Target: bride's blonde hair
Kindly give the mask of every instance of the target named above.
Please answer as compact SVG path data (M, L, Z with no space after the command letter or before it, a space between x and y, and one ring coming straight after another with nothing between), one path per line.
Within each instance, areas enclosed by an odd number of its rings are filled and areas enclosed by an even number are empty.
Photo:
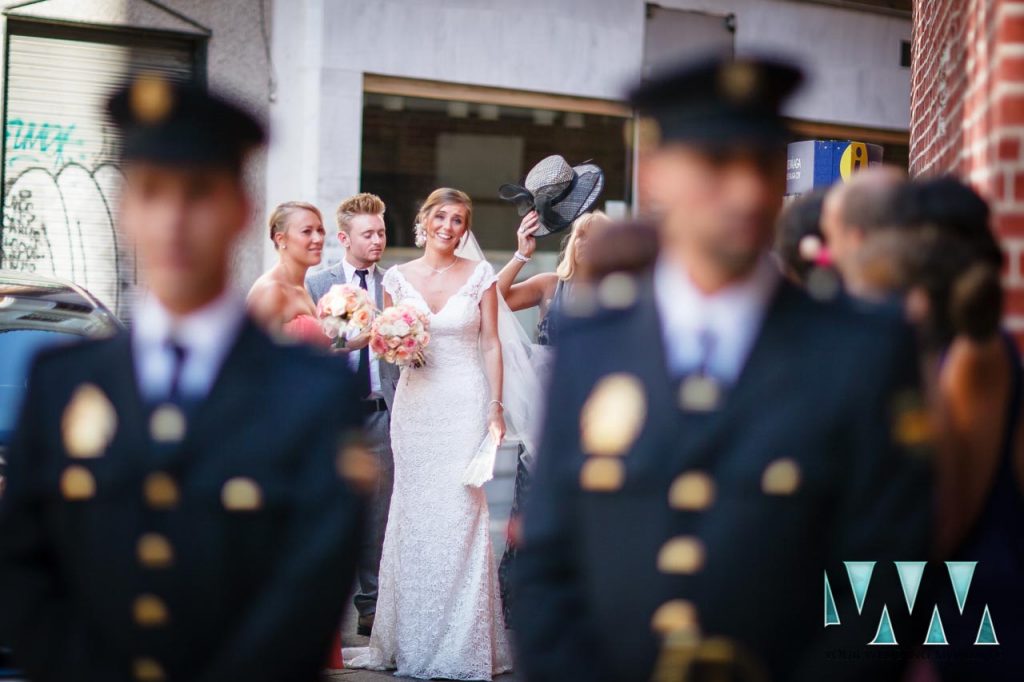
M451 204L457 204L463 206L466 211L467 234L472 229L472 199L464 192L451 188L438 188L431 193L418 211L414 228L415 232L415 245L422 248L426 242L426 225L437 209L444 205Z

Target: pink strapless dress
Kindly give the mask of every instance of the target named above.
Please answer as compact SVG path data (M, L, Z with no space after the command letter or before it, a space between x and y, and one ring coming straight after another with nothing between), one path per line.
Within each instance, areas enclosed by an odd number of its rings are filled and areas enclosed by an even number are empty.
M300 314L282 326L284 334L296 340L313 345L326 348L330 346L332 342L323 330L318 319L311 315L305 314Z

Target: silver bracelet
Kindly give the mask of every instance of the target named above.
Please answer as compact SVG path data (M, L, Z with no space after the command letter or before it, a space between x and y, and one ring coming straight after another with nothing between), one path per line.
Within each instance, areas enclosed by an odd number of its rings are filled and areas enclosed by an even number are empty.
M488 407L493 404L497 404L502 410L504 410L504 406L501 400L492 400L488 403Z
M523 263L528 263L531 259L525 256L517 250L512 257L516 260Z

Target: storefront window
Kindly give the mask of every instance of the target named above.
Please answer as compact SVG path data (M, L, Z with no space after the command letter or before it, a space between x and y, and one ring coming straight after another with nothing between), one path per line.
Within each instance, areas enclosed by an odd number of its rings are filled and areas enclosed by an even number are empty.
M432 189L447 185L467 192L474 199L474 231L484 249L513 251L516 244L515 230L520 220L513 206L497 198L499 185L509 182L520 183L534 163L551 154L560 154L574 165L590 159L605 171L605 189L596 207L621 214L628 202L631 179L628 154L624 136L624 117L473 102L368 93L364 94L361 189L381 196L387 204L386 222L390 247L408 247L414 244L413 227L416 211ZM554 237L539 240L539 250L557 251L562 240Z

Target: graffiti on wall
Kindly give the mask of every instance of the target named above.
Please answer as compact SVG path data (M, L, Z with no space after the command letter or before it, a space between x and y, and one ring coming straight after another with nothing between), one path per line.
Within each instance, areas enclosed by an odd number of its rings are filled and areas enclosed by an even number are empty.
M120 171L113 163L115 143L101 126L84 125L74 122L34 121L12 115L7 121L5 133L6 157L2 231L0 235L0 268L50 275L72 281L84 287L119 314L123 314L128 303L125 293L135 281L134 265L130 256L118 243L113 210L122 178Z

